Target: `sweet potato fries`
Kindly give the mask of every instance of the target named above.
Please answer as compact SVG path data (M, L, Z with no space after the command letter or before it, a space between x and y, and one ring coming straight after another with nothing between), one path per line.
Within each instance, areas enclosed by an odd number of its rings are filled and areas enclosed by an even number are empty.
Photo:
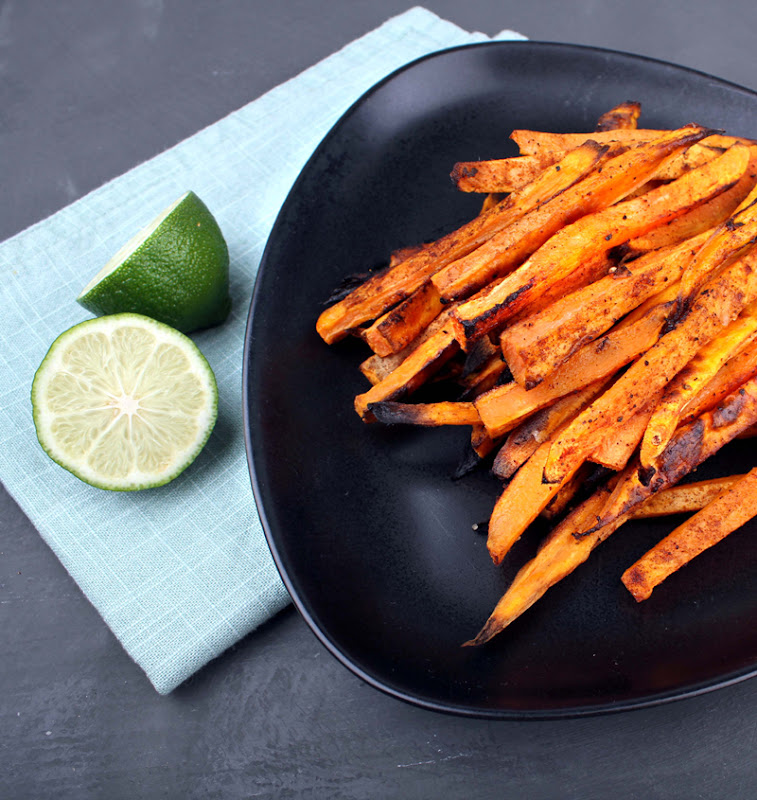
M493 458L492 472L504 483L488 524L488 550L495 565L540 514L557 523L534 558L522 568L470 646L490 640L588 557L592 550L631 519L698 512L624 573L622 581L638 601L646 598L668 575L757 514L757 471L692 484L684 481L696 467L736 437L753 435L757 421L757 142L691 124L672 130L638 129L639 103L624 103L601 115L593 133L512 132L522 155L493 161L462 161L452 167L452 180L461 191L485 194L480 215L441 239L395 253L388 266L325 310L317 321L317 331L329 345L349 334L360 337L374 352L360 366L371 385L353 401L360 417L368 423L468 426L474 463ZM422 396L432 383L440 400Z

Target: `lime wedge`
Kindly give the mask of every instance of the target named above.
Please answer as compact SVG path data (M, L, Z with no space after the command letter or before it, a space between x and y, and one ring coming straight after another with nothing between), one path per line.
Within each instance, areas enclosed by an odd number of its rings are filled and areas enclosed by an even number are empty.
M147 315L186 333L215 325L225 320L231 308L229 292L229 257L226 243L216 220L198 196L190 191L177 200L119 250L82 290L77 301L88 310L97 315L131 312Z
M87 483L102 489L125 491L155 487L171 481L195 460L209 436L217 417L217 386L211 367L194 343L181 333L150 318L136 314L124 313L87 320L71 328L56 338L35 375L31 393L34 423L41 446L54 461Z

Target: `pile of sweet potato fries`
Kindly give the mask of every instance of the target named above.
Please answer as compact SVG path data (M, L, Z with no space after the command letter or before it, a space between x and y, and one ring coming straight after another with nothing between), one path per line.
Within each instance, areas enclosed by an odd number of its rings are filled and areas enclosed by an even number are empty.
M667 576L757 514L757 470L720 479L675 485L733 438L751 435L757 415L757 142L690 124L675 130L638 129L639 103L624 103L602 115L594 133L512 132L521 155L500 160L458 163L451 174L459 190L485 195L479 216L439 240L394 253L388 266L335 301L319 317L316 330L330 344L349 334L361 337L374 352L360 367L372 386L354 399L357 413L367 422L471 426L471 448L481 462L496 453L491 470L505 483L488 525L488 549L496 565L539 514L558 521L532 561L521 569L479 633L468 644L482 644L504 629L629 519L687 512L696 512L625 572L621 580L637 600L644 600ZM406 402L417 389L429 383L449 387L441 402ZM606 477L586 500L579 496L600 464Z

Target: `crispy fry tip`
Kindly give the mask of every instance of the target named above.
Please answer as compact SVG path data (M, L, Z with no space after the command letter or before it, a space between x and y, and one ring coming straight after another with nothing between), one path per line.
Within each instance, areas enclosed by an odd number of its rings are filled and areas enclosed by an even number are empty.
M393 404L389 401L379 401L381 402L368 403L366 409L368 416L385 425L394 425L407 420L398 419L393 410Z
M457 466L451 476L452 481L456 481L472 473L481 467L484 461L475 451L470 443L467 442L466 449Z
M462 644L463 647L473 647L482 645L489 641L506 627L492 616L487 621L476 636Z
M640 570L635 564L625 571L621 577L621 581L633 597L636 602L639 603L651 596L653 587L650 588L644 580Z

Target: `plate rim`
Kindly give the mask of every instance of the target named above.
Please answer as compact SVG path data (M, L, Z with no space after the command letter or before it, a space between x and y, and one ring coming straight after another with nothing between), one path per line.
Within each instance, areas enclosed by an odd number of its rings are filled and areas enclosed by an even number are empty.
M250 402L250 370L254 357L254 318L256 309L261 300L261 276L265 273L273 236L291 200L312 164L354 112L374 93L403 73L431 60L440 59L464 50L519 49L554 49L572 53L590 53L645 63L710 80L725 88L745 94L757 100L757 91L701 70L650 56L590 45L528 39L522 40L494 40L457 45L436 50L414 59L394 70L372 85L347 107L313 149L291 186L274 219L261 256L249 304L244 339L242 374L242 411L245 451L255 504L266 541L281 579L295 607L322 645L346 668L369 685L387 695L416 707L459 717L508 721L536 721L563 720L604 715L648 708L691 698L734 685L757 676L757 657L752 665L725 673L719 677L683 685L678 688L643 695L633 699L541 709L493 708L476 707L434 700L404 691L375 677L346 655L318 624L297 591L284 565L264 503L252 445Z

